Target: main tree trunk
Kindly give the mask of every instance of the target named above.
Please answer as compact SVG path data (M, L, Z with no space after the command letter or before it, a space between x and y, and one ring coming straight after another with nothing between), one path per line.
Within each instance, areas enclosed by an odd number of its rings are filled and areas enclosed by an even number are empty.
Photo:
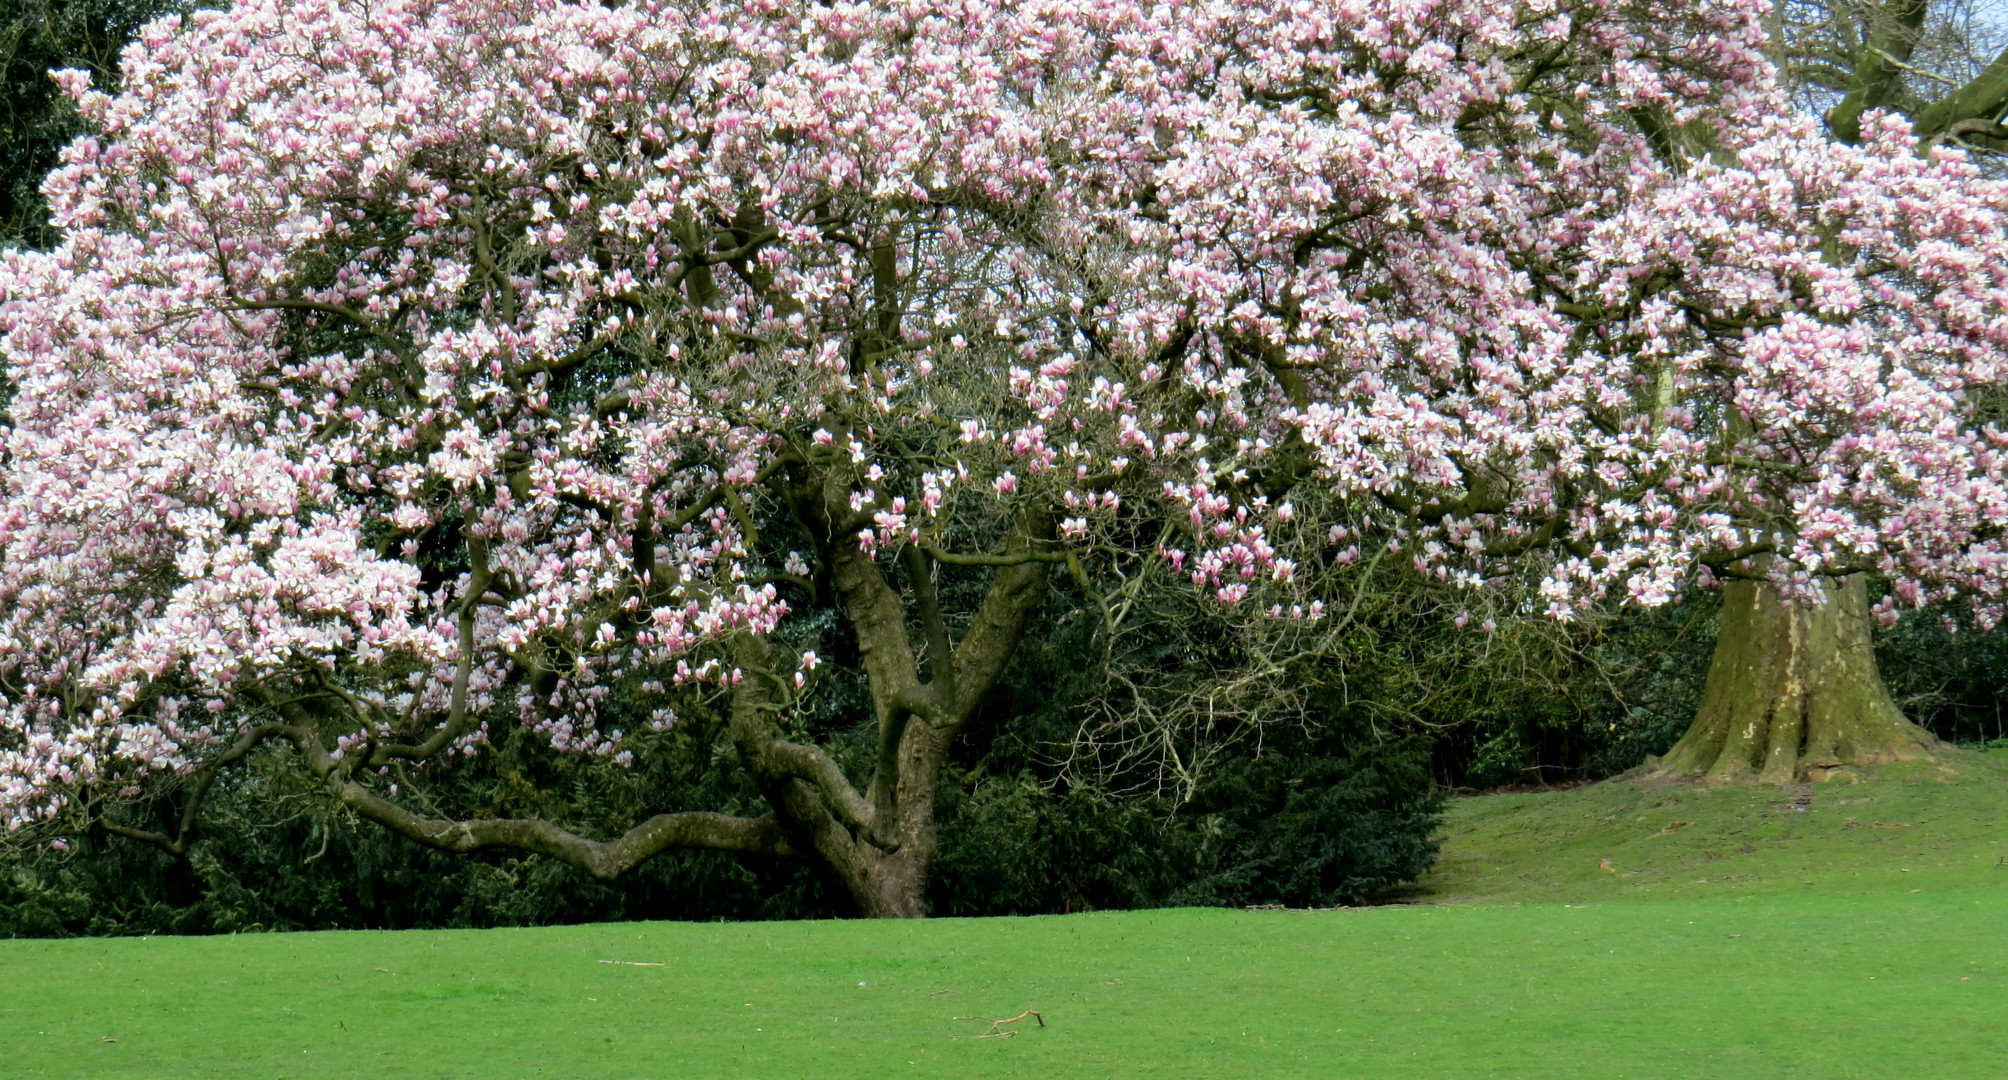
M1719 634L1702 704L1688 732L1657 765L1657 774L1725 781L1753 778L1769 785L1830 778L1841 767L1931 757L1939 741L1907 720L1890 697L1877 668L1872 647L1865 582L1859 575L1825 583L1825 600L1816 606L1788 603L1769 582L1738 580L1726 585Z

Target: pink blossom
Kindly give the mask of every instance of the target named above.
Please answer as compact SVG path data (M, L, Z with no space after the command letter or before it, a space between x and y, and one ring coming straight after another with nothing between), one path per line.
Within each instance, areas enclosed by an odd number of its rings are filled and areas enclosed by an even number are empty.
M1022 512L1047 559L1152 558L1248 617L1323 618L1322 585L1385 552L1448 589L1516 583L1556 618L1604 597L1655 605L1715 571L1769 566L1783 585L1873 569L1910 605L2008 586L2008 446L1986 409L2008 369L2008 190L1956 153L1920 154L1897 122L1870 121L1862 147L1834 146L1787 112L1765 53L1761 1L1646 0L1620 5L1299 2L879 3L249 0L145 31L116 97L60 76L93 126L46 183L60 246L4 255L0 345L13 391L0 492L0 809L12 828L62 815L87 787L119 792L184 775L307 684L325 755L442 731L465 753L482 723L514 715L561 750L620 765L640 750L602 720L606 702L714 692L746 678L733 649L790 619L774 568L807 581L841 548L880 561L956 547L964 524ZM780 491L820 499L817 553L778 550L758 522L791 506ZM1672 162L1636 122L1674 116L1711 155Z

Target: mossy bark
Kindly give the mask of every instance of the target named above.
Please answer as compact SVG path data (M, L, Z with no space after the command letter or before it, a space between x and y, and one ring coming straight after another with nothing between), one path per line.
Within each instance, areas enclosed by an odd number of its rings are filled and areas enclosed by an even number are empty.
M1846 776L1848 767L1931 757L1941 743L1902 716L1881 678L1873 653L1864 580L1857 575L1824 584L1825 600L1817 605L1787 602L1769 582L1739 580L1726 585L1718 639L1702 704L1688 732L1654 767L1658 775L1722 781L1752 780L1773 785Z

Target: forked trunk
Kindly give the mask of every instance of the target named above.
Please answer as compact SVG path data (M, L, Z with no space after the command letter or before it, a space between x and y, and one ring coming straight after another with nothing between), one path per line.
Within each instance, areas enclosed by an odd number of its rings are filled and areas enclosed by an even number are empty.
M937 846L937 827L934 817L933 795L950 742L946 734L917 720L908 726L899 748L897 771L879 803L881 828L898 845L891 850L860 840L823 848L857 915L869 918L918 918L926 916L927 873Z
M1845 767L1930 757L1941 743L1902 716L1879 675L1872 648L1865 584L1860 574L1824 584L1825 600L1816 606L1788 603L1769 582L1738 580L1725 586L1719 636L1702 704L1687 734L1656 764L1656 774L1722 781L1751 779L1770 784L1826 780Z
M920 918L926 915L926 860L893 853L878 857L861 880L851 883L848 890L860 916L868 918Z

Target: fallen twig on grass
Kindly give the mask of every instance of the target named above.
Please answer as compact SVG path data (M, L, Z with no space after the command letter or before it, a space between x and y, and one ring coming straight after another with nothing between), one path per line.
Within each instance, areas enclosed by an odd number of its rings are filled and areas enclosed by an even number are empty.
M952 1040L960 1040L964 1038L982 1039L1015 1037L1019 1031L1001 1029L1002 1025L1016 1023L1028 1017L1034 1018L1041 1028L1045 1027L1042 1015L1034 1010L1027 1009L1019 1015L1003 1019L994 1019L977 1016L959 1016L952 1018L957 1021L970 1020L986 1021L991 1025L990 1030L983 1034L974 1036L951 1036Z
M627 961L611 960L601 959L596 963L610 965L641 966L666 966L665 962L649 962Z

